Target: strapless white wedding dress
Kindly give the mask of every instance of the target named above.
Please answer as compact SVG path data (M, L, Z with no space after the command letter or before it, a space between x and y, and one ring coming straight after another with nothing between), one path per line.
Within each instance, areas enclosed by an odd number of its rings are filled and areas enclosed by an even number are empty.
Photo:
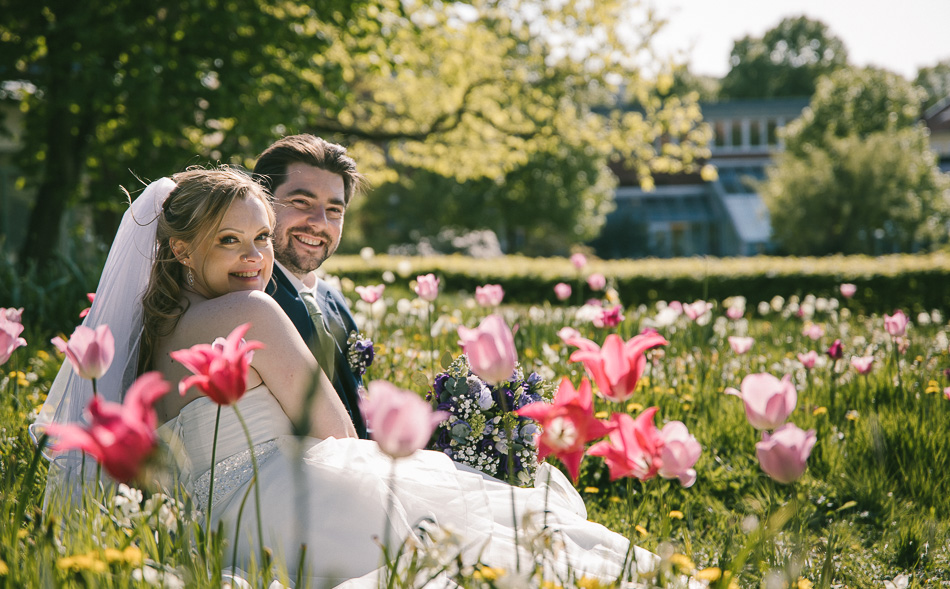
M560 471L542 463L534 489L514 488L503 482L456 463L439 452L420 451L393 464L390 458L380 452L376 443L368 440L298 438L290 435L290 422L276 400L263 384L247 392L238 403L254 444L260 482L260 504L264 543L286 567L291 579L296 578L301 544L306 545L304 574L316 589L350 581L346 587L375 586L374 576L381 564L381 543L388 539L394 546L409 536L421 522L429 521L459 536L466 563L478 561L513 572L529 560L523 517L533 515L536 529L547 505L546 521L564 546L545 566L565 579L568 562L573 575L612 580L620 576L629 543L624 537L586 519L586 509L580 496ZM231 407L221 408L213 488L212 529L222 523L227 538L238 543L236 566L247 569L258 554L258 532L253 490L248 496L236 530L241 505L249 489L253 473L246 435ZM188 404L177 417L161 428L178 439L188 466L187 485L198 509L206 509L217 405L204 396ZM632 560L643 570L654 566L655 555L637 548ZM514 520L519 524L520 559L516 559ZM232 547L225 550L229 566Z

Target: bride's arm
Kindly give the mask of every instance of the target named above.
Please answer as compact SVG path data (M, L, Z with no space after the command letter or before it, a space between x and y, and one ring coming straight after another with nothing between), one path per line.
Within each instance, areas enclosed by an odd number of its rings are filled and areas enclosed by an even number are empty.
M265 347L254 351L251 367L257 372L291 420L297 422L307 408L308 392L313 380L312 374L319 371L318 388L309 406L310 435L320 438L333 437L357 437L355 428L343 404L323 370L318 370L318 364L310 350L280 306L268 295L259 291L242 291L228 294L206 302L207 309L202 309L201 317L195 317L197 324L206 323L207 333L224 336L241 323L252 323L244 339L260 341Z

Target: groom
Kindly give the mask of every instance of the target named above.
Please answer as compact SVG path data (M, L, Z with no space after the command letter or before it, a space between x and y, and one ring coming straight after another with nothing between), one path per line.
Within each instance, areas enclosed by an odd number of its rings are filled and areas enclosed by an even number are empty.
M316 270L337 248L341 237L346 209L353 195L360 191L363 179L343 147L309 134L301 134L282 138L269 147L258 157L254 171L273 196L276 215L274 246L276 261L272 280L266 289L282 307L311 348L343 402L361 438L367 438L367 431L358 406L361 377L351 369L347 356L347 337L357 327L342 295L317 277Z

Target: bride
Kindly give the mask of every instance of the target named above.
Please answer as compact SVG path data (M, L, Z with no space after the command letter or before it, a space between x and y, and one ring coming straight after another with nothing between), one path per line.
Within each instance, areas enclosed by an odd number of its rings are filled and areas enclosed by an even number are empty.
M421 451L397 462L390 482L391 461L373 441L358 439L345 408L289 318L266 292L273 266L274 211L264 189L245 174L224 167L191 170L151 183L126 214L110 253L86 326L109 324L116 337L116 360L99 385L100 394L117 401L136 373L157 369L173 384L190 375L169 353L226 336L240 324L251 323L246 339L264 343L251 360L246 394L236 403L252 438L261 502L259 519L252 498L241 516L242 502L253 483L251 453L237 413L226 407L220 412L216 449L213 436L218 406L195 388L165 395L156 405L163 432L177 442L185 465L182 481L201 510L212 492L211 527L223 526L227 538L237 544L237 566L247 569L258 559L261 539L293 579L300 571L312 586L373 586L380 566L382 538L398 543L417 532L423 522L458 538L464 562L477 561L512 572L529 560L525 525L539 527L541 514L560 548L545 566L563 580L566 574L612 580L621 576L629 544L625 538L587 519L583 501L561 472L542 463L536 488L520 489L457 464L439 452ZM89 397L88 386L63 366L36 424L76 420ZM636 547L632 561L650 567L656 557ZM293 423L309 422L307 436L292 435ZM63 483L51 467L50 484ZM212 454L215 462L213 486L210 480ZM317 394L307 396L315 379Z

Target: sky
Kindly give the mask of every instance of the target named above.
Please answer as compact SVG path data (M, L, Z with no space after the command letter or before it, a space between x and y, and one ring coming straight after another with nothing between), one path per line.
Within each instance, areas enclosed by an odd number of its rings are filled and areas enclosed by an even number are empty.
M950 0L646 0L645 4L653 6L658 16L668 19L668 24L656 37L654 46L663 55L683 53L693 73L721 77L729 70L729 56L735 41L745 36L760 37L786 17L804 16L824 22L833 34L844 42L851 65L883 67L911 79L915 78L918 68L932 66L942 60L950 60Z

